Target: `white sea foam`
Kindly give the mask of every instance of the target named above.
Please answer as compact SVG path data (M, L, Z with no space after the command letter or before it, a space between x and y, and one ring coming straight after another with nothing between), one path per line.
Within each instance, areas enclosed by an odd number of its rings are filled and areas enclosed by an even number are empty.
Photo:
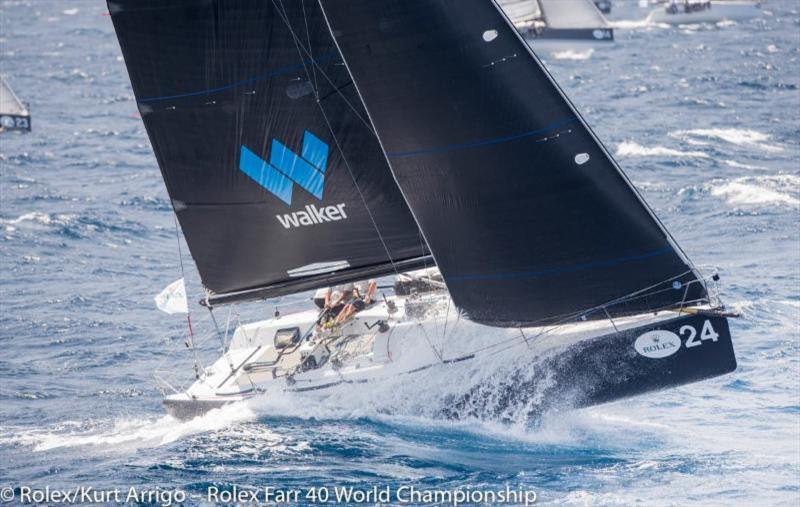
M37 212L29 212L31 213L26 213L14 219L3 219L1 223L10 224L19 224L26 221L31 221L46 225L51 223L52 219L50 215L45 213Z
M49 214L36 211L33 212L25 213L13 219L0 219L0 223L11 225L19 225L27 222L42 225L49 225L54 224L65 225L73 221L78 216L73 214Z
M730 204L736 206L758 206L763 205L790 206L794 207L800 205L800 200L796 197L800 192L800 177L793 175L778 175L776 176L741 177L726 181L714 181L707 185L712 195L723 198Z
M622 20L610 21L609 23L612 28L621 30L628 29L651 28L661 28L663 29L670 28L670 25L665 23L659 23L653 22L651 18L647 17L647 18L635 20Z
M759 149L763 151L775 153L783 151L783 147L765 142L770 140L770 135L753 130L730 128L710 128L708 129L696 129L675 131L668 133L670 137L689 140L697 137L709 139L718 139L739 146Z
M616 152L616 156L623 157L651 157L655 156L666 157L686 157L707 158L709 154L699 151L682 151L660 146L643 146L637 143L630 141L626 141L619 144Z
M191 434L219 430L235 423L252 419L255 415L243 404L235 404L211 411L205 415L188 421L180 421L169 416L142 418L119 419L114 421L93 421L88 423L76 421L66 421L53 426L40 428L0 428L0 443L30 446L37 452L66 447L91 447L96 450L114 452L122 452L143 447L152 447L169 443Z
M734 160L723 160L723 163L731 167L736 168L752 170L766 170L766 168L762 166L747 164L741 163Z
M557 60L585 60L590 59L594 52L594 48L588 48L582 51L569 50L557 51L552 53L552 57Z

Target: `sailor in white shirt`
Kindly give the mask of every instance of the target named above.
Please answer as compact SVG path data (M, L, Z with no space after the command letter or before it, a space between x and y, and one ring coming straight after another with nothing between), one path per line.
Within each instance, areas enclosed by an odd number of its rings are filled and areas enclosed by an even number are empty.
M335 322L342 323L346 321L358 312L362 310L367 306L371 304L377 287L376 281L373 279L366 281L360 281L353 284L353 296L338 315Z

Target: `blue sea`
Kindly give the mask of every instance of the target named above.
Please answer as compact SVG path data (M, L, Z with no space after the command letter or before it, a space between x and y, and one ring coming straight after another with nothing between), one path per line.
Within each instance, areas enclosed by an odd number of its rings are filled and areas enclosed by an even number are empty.
M261 408L239 408L187 423L165 417L154 373L161 372L178 384L192 381L192 356L184 346L185 320L156 311L152 296L181 275L172 210L136 105L107 9L103 1L0 1L0 70L32 111L32 133L0 133L0 488L11 487L17 503L22 489L113 488L186 492L188 504L207 504L208 488L250 490L271 486L279 490L340 487L499 490L506 487L534 491L541 505L799 505L800 494L800 1L768 0L761 17L747 21L672 27L625 21L618 23L614 47L542 54L545 63L689 255L699 265L720 271L723 301L742 316L730 322L740 368L732 375L588 409L551 414L538 424L436 420L412 409L377 410L368 402L332 406L288 398ZM241 305L231 318L245 320L270 315L275 302ZM201 298L199 279L183 244L191 301ZM204 337L212 330L206 312L192 305L196 331ZM405 393L385 392L387 400L425 395L426 386L411 385ZM203 340L200 352L207 363L219 355L218 341ZM279 303L303 307L308 295L298 295Z

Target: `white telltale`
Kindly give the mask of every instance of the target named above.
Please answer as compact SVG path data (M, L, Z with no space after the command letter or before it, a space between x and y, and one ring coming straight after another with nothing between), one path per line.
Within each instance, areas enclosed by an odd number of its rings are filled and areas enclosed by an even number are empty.
M575 164L582 165L589 161L590 157L588 153L580 153L574 156Z
M483 32L482 37L485 42L490 42L497 38L498 36L498 31L494 29L490 29L492 30L487 30Z

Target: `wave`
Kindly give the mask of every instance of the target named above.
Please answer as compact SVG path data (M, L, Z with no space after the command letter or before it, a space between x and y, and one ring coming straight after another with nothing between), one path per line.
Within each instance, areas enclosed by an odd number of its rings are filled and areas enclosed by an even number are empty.
M763 166L753 165L741 163L734 160L723 160L722 162L730 167L743 169L754 170L766 170L767 168Z
M585 60L590 59L594 52L594 48L589 48L582 51L569 50L559 51L552 52L551 55L554 59L559 60Z
M18 225L24 222L30 222L42 225L50 225L54 224L59 225L66 225L74 221L77 215L71 214L59 214L53 215L36 211L23 214L14 219L0 219L0 223L8 225Z
M783 147L765 142L770 140L771 136L754 130L730 128L711 128L709 129L697 129L673 131L668 134L671 137L692 141L692 138L718 139L736 145L751 148L756 148L767 152L776 153L784 151Z
M30 428L4 427L0 428L0 444L30 446L36 453L60 448L81 447L90 447L97 451L118 452L125 452L144 447L153 447L168 444L189 435L219 430L239 423L254 419L255 414L242 404L235 404L213 410L203 416L187 421L180 421L169 416L99 421L65 421L45 428Z
M68 236L74 239L81 239L93 234L110 232L131 234L137 236L141 236L147 233L148 229L140 223L122 218L115 213L98 216L94 214L84 214L58 213L50 214L37 211L32 211L11 219L0 219L0 224L4 224L5 231L12 232L24 226L31 227L44 226L56 233Z
M616 156L621 157L646 157L651 156L674 157L684 157L707 158L710 156L702 151L682 151L660 146L643 146L637 143L630 141L626 141L619 144L616 152Z
M712 195L724 198L730 205L739 206L780 205L795 207L800 205L800 200L797 196L800 192L800 177L793 175L778 175L776 176L740 177L723 183L713 182L707 185Z
M609 21L609 25L613 28L623 30L628 29L651 28L657 28L666 29L671 28L670 24L654 22L651 18L647 17L647 18L632 20L623 20Z

